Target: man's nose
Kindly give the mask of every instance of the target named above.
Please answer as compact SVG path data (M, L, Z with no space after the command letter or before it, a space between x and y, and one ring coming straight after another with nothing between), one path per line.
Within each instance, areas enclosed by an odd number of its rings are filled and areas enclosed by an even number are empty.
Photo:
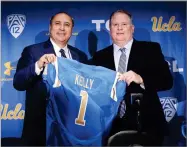
M122 29L122 25L120 23L118 26L119 31L120 30Z
M65 27L62 23L62 25L60 25L60 29L63 30L65 29Z

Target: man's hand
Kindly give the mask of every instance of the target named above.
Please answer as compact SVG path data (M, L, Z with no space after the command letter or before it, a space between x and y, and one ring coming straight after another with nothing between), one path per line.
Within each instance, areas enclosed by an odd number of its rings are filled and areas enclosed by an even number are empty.
M128 85L128 86L132 83L130 82L134 82L138 84L143 84L143 80L142 77L131 70L127 72L126 72L122 74L121 73L120 80L124 80Z
M44 67L49 63L51 63L55 61L56 60L56 56L53 54L44 54L37 62L38 68L40 69Z

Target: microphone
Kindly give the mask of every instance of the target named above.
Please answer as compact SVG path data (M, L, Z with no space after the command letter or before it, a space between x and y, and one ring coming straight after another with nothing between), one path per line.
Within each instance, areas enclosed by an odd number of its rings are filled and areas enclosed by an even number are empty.
M131 93L131 104L138 104L139 107L140 105L140 101L142 100L143 96L143 94L141 93Z
M143 97L143 94L141 93L131 93L131 105L134 105L135 110L136 108L136 113L137 127L138 133L141 133L142 126L141 123L141 118L140 107L141 101Z

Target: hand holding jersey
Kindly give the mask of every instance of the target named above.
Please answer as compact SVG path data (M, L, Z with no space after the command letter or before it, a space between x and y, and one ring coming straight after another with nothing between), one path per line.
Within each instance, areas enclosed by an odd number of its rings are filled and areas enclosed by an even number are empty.
M56 58L57 57L53 54L44 54L37 62L38 68L40 69L44 67L49 63L55 62Z
M135 82L137 84L143 84L143 80L141 76L133 71L131 70L129 71L128 71L124 73L120 76L120 80L124 80L128 85L128 86L133 82Z

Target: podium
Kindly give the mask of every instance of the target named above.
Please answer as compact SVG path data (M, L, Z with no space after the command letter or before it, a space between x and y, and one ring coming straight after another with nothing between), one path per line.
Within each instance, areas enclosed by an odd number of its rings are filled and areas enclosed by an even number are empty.
M141 93L132 93L131 96L131 104L135 110L136 112L136 118L137 130L127 130L121 131L115 134L108 139L108 141L107 145L110 146L123 146L134 147L151 146L155 140L154 141L154 136L152 136L152 135L142 131L141 114L140 108L142 99L143 99L143 94Z

